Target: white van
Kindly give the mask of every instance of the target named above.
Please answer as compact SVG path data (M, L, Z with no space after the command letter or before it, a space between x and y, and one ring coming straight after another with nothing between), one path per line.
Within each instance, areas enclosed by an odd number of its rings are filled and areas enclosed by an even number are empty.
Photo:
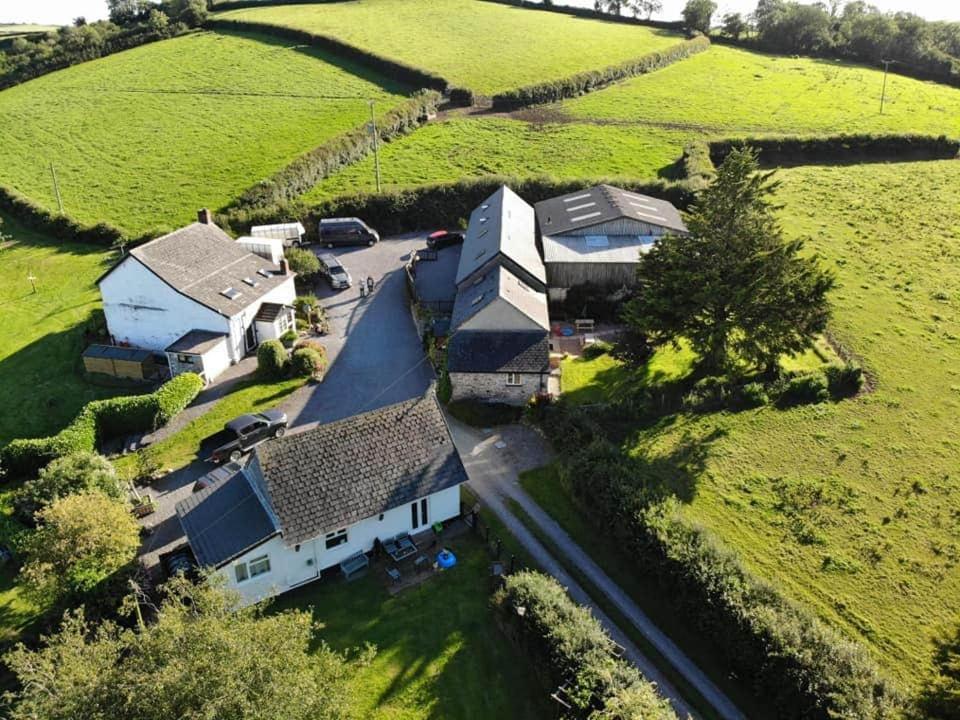
M289 247L298 247L305 244L304 236L306 231L301 222L293 222L291 223L285 223L250 227L250 236L254 237L278 239L283 241L284 246Z

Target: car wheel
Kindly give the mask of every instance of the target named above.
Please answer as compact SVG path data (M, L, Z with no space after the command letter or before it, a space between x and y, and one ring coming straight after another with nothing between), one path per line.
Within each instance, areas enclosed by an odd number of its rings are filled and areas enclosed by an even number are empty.
M283 437L285 433L286 429L285 427L279 427L275 430L274 435L274 437L277 438Z
M242 457L242 452L239 450L233 450L230 455L230 460L234 462L239 462Z

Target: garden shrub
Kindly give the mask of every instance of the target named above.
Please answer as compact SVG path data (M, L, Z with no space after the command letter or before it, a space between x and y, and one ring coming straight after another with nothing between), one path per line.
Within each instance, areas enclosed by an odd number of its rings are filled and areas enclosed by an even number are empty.
M862 367L854 363L848 362L842 365L831 364L826 368L825 373L830 394L837 399L855 396L862 389L864 382Z
M132 433L153 430L158 424L159 403L156 393L133 396L122 396L103 400L93 401L90 405L97 418L98 433L101 438L110 438Z
M584 348L582 355L585 359L590 360L595 359L610 352L614 348L610 343L603 341L597 341Z
M268 340L261 343L257 351L258 372L263 378L273 380L282 378L286 372L288 360L287 351L279 340Z
M683 399L683 406L687 409L699 412L707 412L722 409L727 403L731 396L730 387L725 378L710 376L697 381Z
M160 387L155 394L158 405L156 427L164 425L193 402L204 386L202 378L194 373L184 373L175 377Z
M311 349L318 353L322 358L326 359L326 351L324 346L319 341L307 338L299 340L294 344L293 349L295 350L303 348Z
M125 496L125 488L114 467L106 458L93 452L81 451L55 459L39 472L39 477L26 481L16 496L15 504L18 516L26 522L32 523L34 514L60 498L74 493L97 491L119 500Z
M309 283L320 270L320 263L318 258L315 253L309 250L298 248L288 248L284 250L284 255L288 262L291 270L297 274L299 280Z
M316 313L320 308L322 311L322 306L318 298L313 294L307 294L303 295L298 295L295 299L293 304L296 316L308 321L311 319L307 316L307 308L311 308L311 313Z
M817 371L796 376L789 379L779 399L780 404L784 406L791 406L824 402L830 399L827 379L823 372Z
M658 696L654 686L647 682L636 668L617 656L616 646L590 611L572 601L557 580L540 572L522 571L506 577L502 588L496 592L492 601L501 627L532 661L545 689L551 692L561 685L566 685L566 695L575 708L563 717L584 717L593 711L602 717L627 717L653 720L676 717L667 701ZM628 704L637 714L626 715L605 713L605 709L622 713Z
M751 408L763 406L769 403L769 397L765 387L761 382L750 382L735 388L733 400L737 407L744 408Z
M456 87L448 89L448 95L450 104L455 107L471 107L475 102L475 96L472 90L465 88Z
M297 333L293 329L285 331L279 338L279 341L287 348L292 348L298 337Z
M600 70L587 71L562 79L535 84L498 94L493 97L493 109L499 111L508 111L531 105L550 103L577 96L603 87L613 82L637 75L648 73L657 70L709 48L711 40L704 36L699 36L660 51L656 51L626 62Z
M326 361L323 355L313 348L307 347L301 347L293 351L290 362L292 371L295 375L302 377L314 377L322 375L326 366Z

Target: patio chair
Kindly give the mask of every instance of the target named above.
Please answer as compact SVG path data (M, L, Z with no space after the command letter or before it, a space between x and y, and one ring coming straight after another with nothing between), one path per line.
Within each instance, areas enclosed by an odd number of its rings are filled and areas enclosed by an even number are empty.
M396 584L400 583L402 578L401 574L398 569L394 567L395 568L386 568L387 575L391 578L392 582Z

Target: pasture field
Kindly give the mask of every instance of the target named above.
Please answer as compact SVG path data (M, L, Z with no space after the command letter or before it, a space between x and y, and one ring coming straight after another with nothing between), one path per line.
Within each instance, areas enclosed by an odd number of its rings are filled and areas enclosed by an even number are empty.
M58 27L54 25L22 24L4 24L0 23L0 38L6 37L23 36L56 31Z
M107 221L132 234L174 227L192 220L198 207L221 208L257 181L277 171L300 154L369 119L368 98L376 99L381 113L398 103L408 89L313 49L293 47L272 37L203 32L151 44L59 71L0 92L0 183L18 190L48 208L57 208L49 163L54 162L66 213L88 223Z
M251 8L220 13L219 18L279 25L331 36L368 51L427 70L447 79L452 85L469 88L484 96L534 83L563 78L583 71L604 68L681 42L680 34L650 28L612 23L471 0L360 0L356 2Z
M716 532L754 571L866 644L890 673L908 687L920 682L932 655L931 639L953 622L960 597L960 444L955 431L960 401L960 253L960 161L901 164L802 168L779 171L783 223L788 236L808 237L808 250L818 251L837 276L831 328L840 341L857 353L876 380L875 390L856 399L785 410L771 408L709 415L681 415L636 433L628 442L635 452L657 459L683 440L705 439L706 469L693 478L696 494L685 510L691 518ZM581 376L577 392L603 396L606 381L623 382L622 372L597 367L594 384ZM923 198L923 202L905 203L907 197Z

